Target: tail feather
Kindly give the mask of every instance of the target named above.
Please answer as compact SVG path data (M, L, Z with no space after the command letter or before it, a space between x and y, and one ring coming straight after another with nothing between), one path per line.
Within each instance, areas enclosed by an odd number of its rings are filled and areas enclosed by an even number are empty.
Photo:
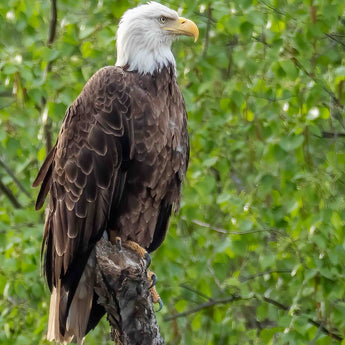
M49 317L48 325L47 340L51 341L55 341L59 343L66 344L72 341L74 337L68 337L61 334L60 329L60 319L59 314L60 308L63 303L63 296L61 296L62 289L61 288L61 282L59 279L57 286L53 288L51 296L50 304Z
M79 345L82 345L87 331L94 294L95 274L95 253L92 251L78 285L71 303L70 308L66 311L69 292L64 289L61 285L61 280L59 280L57 286L53 288L51 296L48 327L47 338L50 341L55 341L63 344L67 344L71 342L75 342ZM65 329L64 334L62 334L61 329Z

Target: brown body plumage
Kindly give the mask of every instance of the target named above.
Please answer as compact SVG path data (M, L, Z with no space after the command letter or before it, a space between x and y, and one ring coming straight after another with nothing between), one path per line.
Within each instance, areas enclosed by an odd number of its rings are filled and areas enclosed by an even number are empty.
M162 242L165 236L172 207L178 207L182 180L187 169L189 152L187 128L187 118L183 98L177 84L173 65L152 74L142 75L117 67L108 66L98 71L88 82L79 96L68 109L56 144L40 170L34 185L43 184L37 200L37 208L42 207L46 194L50 192L49 208L44 234L45 258L45 272L52 295L49 338L56 338L56 333L60 333L59 341L71 341L73 337L82 338L87 329L93 328L104 311L97 305L93 290L93 247L106 230L111 240L119 235L123 240L133 240L149 251L155 250ZM83 321L68 322L69 311L77 308L78 298L80 306L84 307ZM89 319L92 302L94 311ZM80 286L88 280L88 286Z

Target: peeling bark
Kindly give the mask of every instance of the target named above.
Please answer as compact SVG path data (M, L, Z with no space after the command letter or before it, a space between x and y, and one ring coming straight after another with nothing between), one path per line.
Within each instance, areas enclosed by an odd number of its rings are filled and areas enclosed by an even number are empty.
M147 262L132 250L121 246L121 243L114 245L102 238L96 245L97 271L97 281L95 290L99 297L99 302L106 310L109 322L112 329L111 334L116 345L164 345L164 341L160 335L158 324L156 319L147 277Z

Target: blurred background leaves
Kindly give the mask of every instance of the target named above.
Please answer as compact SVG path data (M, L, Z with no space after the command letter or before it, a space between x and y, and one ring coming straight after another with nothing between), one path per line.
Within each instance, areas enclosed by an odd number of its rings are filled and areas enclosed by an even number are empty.
M158 288L166 307L158 315L162 334L168 344L345 344L345 244L344 240L345 140L344 106L345 102L345 2L335 0L296 0L172 1L163 2L198 23L201 37L195 46L188 38L175 43L173 49L177 62L178 78L187 104L191 142L191 161L184 187L181 212L172 220L166 241L153 256L152 268L159 277ZM83 1L57 0L56 33L52 36L52 1L0 0L0 334L0 344L48 344L44 337L48 315L49 293L40 274L40 245L45 213L34 212L34 201L37 191L31 189L31 184L49 148L54 143L66 109L79 93L87 80L97 69L114 63L116 55L114 38L119 18L127 8L137 5L138 1L89 0ZM110 344L107 325L105 321L86 337L86 344Z

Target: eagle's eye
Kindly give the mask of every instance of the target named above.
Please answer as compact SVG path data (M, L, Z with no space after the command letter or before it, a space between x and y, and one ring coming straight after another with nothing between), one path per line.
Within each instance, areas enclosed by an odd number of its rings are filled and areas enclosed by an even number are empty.
M161 24L165 24L167 21L168 20L167 17L163 16L162 15L159 19L159 20Z

